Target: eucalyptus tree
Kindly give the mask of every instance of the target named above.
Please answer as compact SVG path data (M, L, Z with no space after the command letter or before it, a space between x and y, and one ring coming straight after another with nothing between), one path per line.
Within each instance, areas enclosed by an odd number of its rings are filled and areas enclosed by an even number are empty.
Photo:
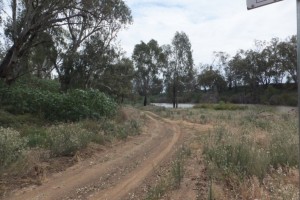
M228 67L230 70L232 83L235 90L236 92L238 86L242 86L246 84L245 82L245 78L247 69L245 67L245 60L243 56L243 50L239 50L236 54L236 55L231 58L228 63Z
M221 52L214 52L215 59L217 60L217 65L219 69L218 68L218 72L221 76L221 71L224 70L225 74L225 78L227 82L228 88L230 90L232 89L234 82L234 75L233 71L232 66L229 65L230 57L230 55L228 53L220 51Z
M76 72L74 64L76 57L81 48L84 48L85 42L89 42L91 44L90 40L92 39L99 48L98 50L100 58L102 56L100 52L104 54L108 51L110 51L112 42L116 39L117 35L121 29L132 22L132 18L130 10L123 0L93 0L85 1L81 0L81 10L76 10L76 9L64 11L62 15L67 19L66 28L67 32L65 38L66 47L67 51L63 53L63 62L56 69L58 72L61 84L62 90L66 91L71 83L75 71ZM96 63L100 68L102 63ZM69 17L74 15L77 17ZM99 46L99 42L101 42L101 46Z
M135 45L134 50L132 57L133 62L136 69L135 83L135 87L137 91L138 91L140 95L144 96L144 106L146 106L148 102L148 95L161 92L163 87L162 84L162 80L160 72L161 72L164 62L164 55L162 49L156 41L152 39L147 44L142 41L140 44Z
M2 9L1 13L3 17L4 23L2 30L5 34L8 48L6 50L5 55L0 64L0 77L5 79L9 83L13 81L24 67L20 61L22 58L26 57L28 52L34 47L44 42L45 38L39 36L44 32L55 27L62 26L67 20L83 14L79 13L63 17L62 12L66 10L71 10L78 9L78 3L74 0L45 0L41 1L35 0L2 0L2 8L9 8L7 9Z
M191 92L196 84L195 79L194 61L193 60L191 45L190 41L186 33L182 32L176 32L174 37L172 41L170 59L170 63L168 67L168 75L169 79L172 83L172 91L173 95L172 96L173 108L178 108L178 91L185 92Z
M5 33L9 46L6 51L5 55L0 64L0 77L4 78L9 82L13 81L24 67L21 60L27 57L30 50L49 39L39 36L46 32L52 35L52 40L56 45L56 49L57 55L53 55L51 59L59 76L63 91L67 90L71 82L75 67L74 60L79 54L82 49L85 41L90 40L91 36L97 34L107 47L115 39L117 34L123 27L132 22L131 12L123 0L42 0L3 0L3 7L11 9L7 11L2 10L2 15L5 15L4 20L3 32Z
M120 58L115 64L111 64L110 66L105 69L100 80L94 83L94 87L97 88L115 98L118 102L123 103L124 99L124 98L128 97L132 94L133 86L134 71L133 63L130 59L126 58Z
M54 67L52 63L52 59L56 57L57 55L56 47L52 38L53 36L46 32L42 33L41 33L39 37L43 37L44 38L44 42L32 48L21 61L23 65L24 64L27 63L27 67L25 67L22 71L23 74L20 74L20 76L29 73L39 78L46 78L50 79L52 77L52 73L54 69Z
M105 70L113 65L118 62L120 55L117 51L117 47L112 45L106 46L101 37L98 37L98 33L92 36L91 36L89 40L85 41L81 50L73 53L72 63L72 74L70 74L70 80L68 88L98 88L99 84L102 83L102 79L104 78L104 74ZM59 72L60 77L65 75L59 71ZM60 63L63 67L64 62Z
M226 84L227 84L224 77L222 75L219 69L213 69L213 67L208 65L204 65L206 66L203 66L203 70L201 72L198 76L198 85L202 87L206 91L208 90L206 89L214 90L219 93L225 90L226 88Z
M280 42L278 45L278 51L279 57L282 67L282 69L288 73L289 74L289 78L293 80L295 84L296 82L297 84L297 49L296 51L297 40L296 36L292 36L285 41Z

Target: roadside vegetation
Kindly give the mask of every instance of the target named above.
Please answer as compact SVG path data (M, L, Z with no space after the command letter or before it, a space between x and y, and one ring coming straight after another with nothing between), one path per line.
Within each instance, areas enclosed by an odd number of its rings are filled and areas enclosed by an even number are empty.
M278 111L276 107L249 105L240 109L234 109L221 103L223 109L219 109L220 104L206 105L198 105L193 109L179 109L175 110L155 107L149 107L150 110L162 116L177 120L183 120L197 124L210 125L212 127L209 131L196 133L193 143L197 143L199 148L194 152L202 152L205 162L207 177L209 177L207 184L209 188L206 195L210 199L298 199L298 146L297 123L296 111L291 108L287 108L287 111Z
M175 154L172 158L169 168L166 173L161 173L163 174L156 177L160 177L156 180L156 184L151 186L148 190L145 197L145 200L158 200L163 198L166 193L180 188L182 180L184 176L185 170L185 160L189 157L191 156L191 152L190 148L184 145L182 145L182 146L178 148Z
M89 145L106 145L118 140L124 140L130 136L139 135L144 118L138 111L133 109L125 112L123 107L119 106L114 100L98 90L71 90L67 93L59 93L59 85L56 81L42 80L33 78L25 81L22 79L12 86L8 86L4 84L0 85L1 94L0 101L1 106L0 113L0 196L4 194L11 184L22 184L22 179L37 180L32 182L36 184L40 181L38 175L33 172L42 166L42 163L49 163L48 167L40 170L46 171L52 171L63 170L68 166L74 164L74 158L80 156L80 152L90 148ZM61 166L50 166L54 159L61 163ZM130 116L126 115L129 111ZM93 155L84 155L84 157Z

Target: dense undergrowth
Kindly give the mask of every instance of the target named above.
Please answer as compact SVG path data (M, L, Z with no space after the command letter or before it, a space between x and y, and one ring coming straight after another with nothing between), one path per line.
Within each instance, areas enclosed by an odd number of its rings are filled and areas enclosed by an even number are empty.
M66 93L59 92L59 88L55 81L36 79L37 84L28 84L24 81L20 81L10 87L4 84L0 84L0 103L3 109L14 114L24 114L28 113L36 115L47 120L56 121L78 121L82 119L99 119L102 117L108 117L113 116L116 112L117 106L115 102L103 93L97 90L90 89L88 90L81 90L79 89L71 90Z
M103 93L96 90L72 90L67 93L60 93L58 82L51 80L42 80L34 78L30 78L25 80L21 79L14 85L8 86L2 83L0 85L0 103L1 107L0 112L0 175L8 169L15 163L20 162L20 164L26 162L26 158L31 150L36 150L45 151L51 157L73 156L80 150L85 148L91 143L95 143L103 145L117 139L126 139L128 136L140 134L140 126L143 121L142 117L137 111L132 118L124 117L124 110L120 107L110 98Z

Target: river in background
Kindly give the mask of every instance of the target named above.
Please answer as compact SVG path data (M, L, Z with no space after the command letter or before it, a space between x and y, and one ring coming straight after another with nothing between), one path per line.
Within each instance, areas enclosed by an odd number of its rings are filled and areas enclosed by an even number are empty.
M153 103L150 105L153 105L161 107L169 108L173 108L173 104L169 103ZM178 108L191 108L196 104L178 104Z
M269 106L275 108L275 110L276 110L281 113L284 113L297 112L297 107L283 106ZM169 103L152 103L151 105L162 107L169 108L173 108L173 104ZM193 107L195 104L184 103L186 104L178 104L178 108L193 108ZM249 106L249 107L253 106L257 106L259 105L249 104L240 104L239 105Z

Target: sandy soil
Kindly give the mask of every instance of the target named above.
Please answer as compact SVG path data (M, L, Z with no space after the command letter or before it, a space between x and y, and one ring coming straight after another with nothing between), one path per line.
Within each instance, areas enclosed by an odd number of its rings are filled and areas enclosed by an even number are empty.
M64 171L50 175L39 186L35 185L13 191L6 199L15 200L34 200L89 199L94 200L135 199L143 199L145 193L144 189L147 185L151 185L152 176L157 176L153 171L157 168L167 164L178 146L191 137L189 130L194 129L207 129L207 127L184 122L168 120L160 117L150 112L145 112L146 118L146 124L143 128L142 134L136 137L129 138L127 141L120 142L115 144L110 148L97 152L91 157L81 161L81 159L73 166L68 168ZM192 187L183 187L184 192L179 191L169 195L169 199L182 199L188 193L194 193L189 194L191 198L195 199L198 192ZM189 174L186 183L190 180L197 186L199 177L201 178L201 170L194 175L193 163L191 163L187 173ZM198 159L192 159L190 162L198 162L194 164L199 165Z

